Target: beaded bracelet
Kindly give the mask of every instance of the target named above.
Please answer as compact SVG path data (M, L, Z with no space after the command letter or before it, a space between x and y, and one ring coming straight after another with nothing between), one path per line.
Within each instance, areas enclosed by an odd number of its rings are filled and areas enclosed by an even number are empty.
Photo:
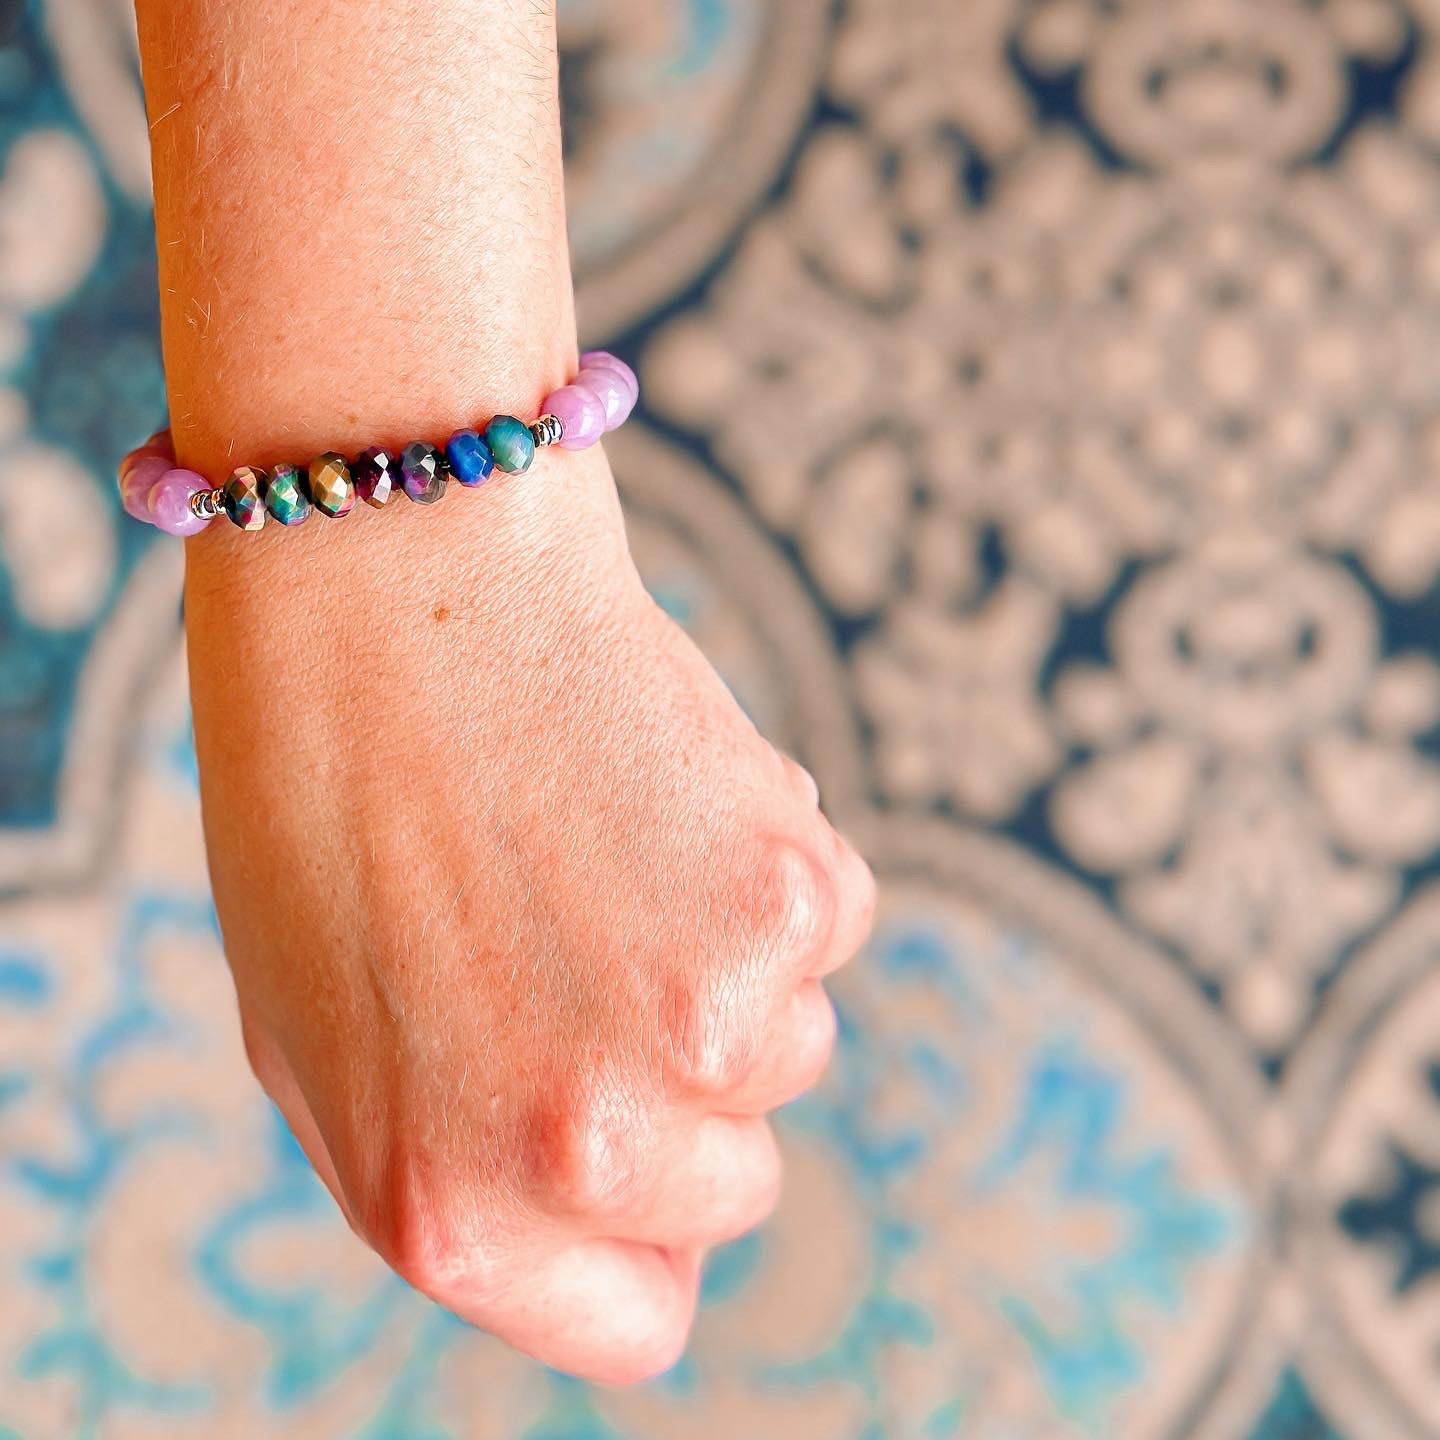
M399 489L417 503L432 504L441 498L451 477L468 488L480 485L497 469L510 474L528 471L538 447L555 444L568 449L584 449L628 419L638 397L638 381L628 365L604 351L582 354L577 378L548 395L539 418L530 426L510 415L494 416L481 434L473 429L458 430L441 448L418 440L394 453L382 446L369 446L352 463L333 451L313 459L305 470L283 462L267 471L251 465L239 466L219 488L192 470L177 466L168 431L161 431L124 458L119 468L119 489L125 512L174 536L195 535L222 512L242 530L261 530L268 515L284 526L300 525L315 509L334 519L348 514L358 498L377 508L385 506Z

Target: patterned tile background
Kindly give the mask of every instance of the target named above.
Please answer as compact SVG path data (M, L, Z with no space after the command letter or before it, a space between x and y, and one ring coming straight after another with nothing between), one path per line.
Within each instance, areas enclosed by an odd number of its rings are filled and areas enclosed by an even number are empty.
M843 1051L826 1088L783 1117L792 1181L775 1223L716 1258L693 1350L672 1376L631 1393L597 1393L535 1368L415 1297L355 1243L245 1070L201 859L178 618L178 555L118 519L107 472L162 408L143 118L126 0L8 0L0 84L0 1436L589 1440L1071 1440L1413 1440L1440 1432L1440 0L564 0L564 81L574 238L586 335L636 358L647 390L641 419L613 445L644 573L772 734L815 767L830 808L874 856L885 898L874 946L837 984Z

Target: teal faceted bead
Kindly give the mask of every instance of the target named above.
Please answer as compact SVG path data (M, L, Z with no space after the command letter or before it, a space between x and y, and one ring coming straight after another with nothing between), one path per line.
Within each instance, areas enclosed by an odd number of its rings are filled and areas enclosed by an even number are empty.
M529 469L535 454L535 443L528 426L514 416L498 415L491 420L484 433L484 439L498 468L509 473L520 473Z
M266 509L273 518L285 526L299 525L307 520L312 512L312 504L305 491L300 470L294 465L282 463L275 466L261 488Z

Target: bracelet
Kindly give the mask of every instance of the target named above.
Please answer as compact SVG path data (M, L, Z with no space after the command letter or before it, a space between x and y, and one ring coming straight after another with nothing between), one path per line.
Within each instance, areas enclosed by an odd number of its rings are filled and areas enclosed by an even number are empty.
M627 420L638 398L638 382L630 366L604 351L582 354L577 378L548 395L533 425L506 414L493 417L483 431L460 429L441 447L417 440L394 452L378 445L367 448L353 462L328 451L303 468L281 462L268 470L242 464L218 488L193 470L177 466L168 430L158 432L122 460L117 477L124 510L133 517L176 537L197 534L222 512L242 530L261 530L268 516L287 527L303 523L315 509L334 519L349 514L357 498L380 509L401 489L415 503L432 504L442 498L451 477L467 488L480 485L496 470L521 474L530 468L537 448L555 444L568 449L584 449Z

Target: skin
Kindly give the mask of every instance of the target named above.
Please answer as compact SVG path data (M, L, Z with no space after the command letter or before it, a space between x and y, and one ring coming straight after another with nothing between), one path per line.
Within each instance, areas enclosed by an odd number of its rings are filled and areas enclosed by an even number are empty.
M631 1382L670 1366L685 1346L704 1251L761 1221L775 1204L781 1167L766 1114L814 1083L831 1053L835 1018L819 981L862 943L875 902L868 868L819 813L813 781L760 737L701 656L649 599L630 560L611 474L600 447L542 453L532 472L444 498L247 535L220 521L187 543L186 609L195 728L213 886L251 1062L355 1231L407 1280L459 1314L550 1364L601 1382ZM140 0L137 11L153 140L164 342L179 459L205 473L447 433L498 411L528 416L575 369L575 328L565 240L552 7L520 0L451 0L443 6L382 0Z

